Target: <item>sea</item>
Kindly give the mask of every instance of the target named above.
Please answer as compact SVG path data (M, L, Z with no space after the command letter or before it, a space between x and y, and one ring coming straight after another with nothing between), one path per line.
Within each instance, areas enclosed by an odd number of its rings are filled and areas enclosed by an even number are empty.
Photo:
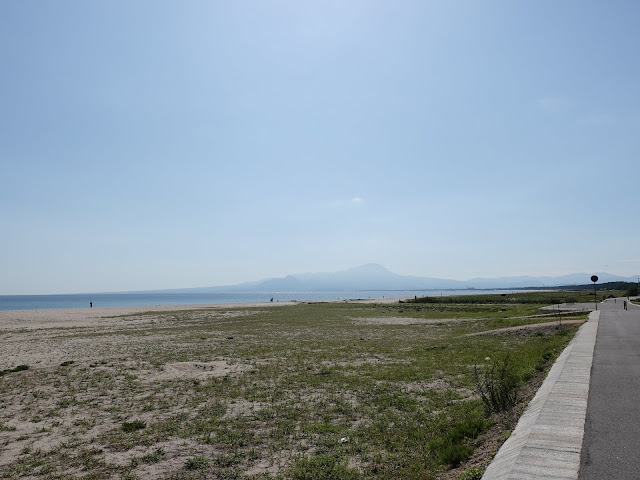
M467 289L465 290L372 290L330 292L326 291L310 292L268 292L224 293L107 293L81 294L33 295L0 295L0 310L33 310L52 309L89 308L90 301L95 308L104 307L175 305L214 304L269 302L273 298L273 302L292 301L301 301L354 300L385 298L394 298L480 294L492 294L511 293L523 290L489 290Z

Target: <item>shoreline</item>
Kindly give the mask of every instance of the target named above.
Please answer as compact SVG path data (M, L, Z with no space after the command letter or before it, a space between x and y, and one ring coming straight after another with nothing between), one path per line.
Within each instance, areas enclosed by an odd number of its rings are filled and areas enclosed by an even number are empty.
M351 299L304 301L256 302L204 304L189 304L128 306L81 308L42 309L22 310L0 310L0 331L19 330L32 330L48 328L69 328L88 327L97 324L104 324L106 320L124 316L157 312L157 313L190 310L223 310L247 308L269 308L279 306L293 306L303 304L330 303L396 303L409 297L385 298L374 299Z

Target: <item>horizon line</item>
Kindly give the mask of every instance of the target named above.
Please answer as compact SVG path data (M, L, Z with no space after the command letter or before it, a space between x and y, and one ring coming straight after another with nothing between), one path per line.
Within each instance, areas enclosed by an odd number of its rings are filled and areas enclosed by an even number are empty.
M0 293L0 297L15 296L40 296L63 295L92 295L121 294L166 293L171 291L205 289L232 288L247 284L256 284L272 280L279 280L298 275L317 274L334 274L348 271L371 265L379 266L388 272L398 276L420 279L426 278L436 280L462 282L470 282L483 280L492 281L504 279L529 278L533 280L549 279L551 280L573 275L584 275L589 279L589 274L584 272L578 272L563 274L555 276L547 275L534 276L528 275L516 275L497 277L474 277L464 280L459 280L450 278L426 277L414 275L396 274L380 264L370 263L333 272L310 272L291 274L279 277L268 277L257 280L245 281L234 284L213 285L184 287L152 288L129 290L115 290L84 292L29 293ZM348 291L439 291L466 290L519 290L531 288L536 289L572 286L591 285L590 280L583 283L569 284L544 285L488 287L476 286L461 286L457 288L448 287L444 288L425 288L419 289L415 288L399 289L363 289L335 290L335 292ZM595 275L607 275L621 278L625 280L611 280L603 283L612 283L618 281L625 281L631 283L636 283L630 278L637 278L640 284L640 274L632 275L623 275L606 272L594 272ZM257 293L293 293L293 291L284 291L278 292L271 290ZM227 293L256 293L236 291ZM310 292L323 291L333 291L331 290L310 290Z

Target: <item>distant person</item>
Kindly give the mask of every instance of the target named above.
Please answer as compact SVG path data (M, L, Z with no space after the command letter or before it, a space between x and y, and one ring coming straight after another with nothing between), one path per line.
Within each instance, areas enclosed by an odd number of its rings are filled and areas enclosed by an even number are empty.
M274 300L273 296L272 298L271 296L270 302L273 302Z
M90 308L92 308L92 301L90 301Z
M627 302L625 299L624 304L624 306L623 304L625 310L627 310Z

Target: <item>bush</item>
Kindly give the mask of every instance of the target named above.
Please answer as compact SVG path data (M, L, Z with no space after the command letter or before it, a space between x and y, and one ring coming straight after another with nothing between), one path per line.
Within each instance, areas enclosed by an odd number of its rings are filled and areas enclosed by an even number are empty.
M517 397L521 381L511 360L509 355L507 355L483 368L479 368L474 365L473 374L475 388L483 403L487 415L508 410L517 403Z

